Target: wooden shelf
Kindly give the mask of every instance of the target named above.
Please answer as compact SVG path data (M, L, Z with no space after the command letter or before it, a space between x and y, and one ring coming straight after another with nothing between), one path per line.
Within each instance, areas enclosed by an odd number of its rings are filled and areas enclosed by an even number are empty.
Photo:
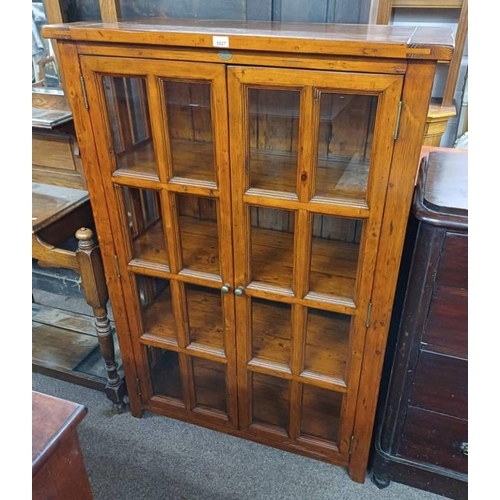
M336 443L339 429L339 425L342 405L343 395L329 390L308 385L303 385L302 402L301 435L303 438L308 437L318 438L325 441Z
M204 181L215 182L214 152L213 144L177 139L171 141L171 145L173 172L173 176L179 178L193 179ZM125 151L117 155L117 168L121 173L125 173L129 172L133 174L144 173L153 176L158 177L158 166L152 141L148 141L137 146L132 150ZM192 174L196 171L196 175Z
M190 285L186 285L185 288L188 317L188 327L190 343L199 346L212 348L212 351L217 351L219 355L224 355L224 331L221 293L219 289L212 289Z
M225 365L197 357L190 356L191 369L195 401L195 407L204 410L209 410L216 417L223 417L227 410L227 400L225 376ZM183 402L183 391L180 373L179 353L172 351L149 347L150 366L152 366L151 377L155 395L174 399Z
M303 376L311 376L328 381L345 381L346 365L349 354L349 337L351 318L343 315L309 308L306 332L306 344Z
M289 380L253 372L252 375L252 419L254 424L264 424L278 429L288 435L289 421Z
M366 201L366 191L369 169L369 161L363 161L350 158L331 158L319 157L317 162L316 181L316 196L339 201L362 202ZM293 152L284 152L252 149L250 153L250 188L296 194L297 172L297 154ZM203 182L216 182L215 178L213 145L204 143L175 139L173 151L173 175L175 179L183 178ZM144 173L158 177L158 170L152 142L146 142L136 149L120 154L117 160L118 168L121 173Z
M37 372L84 386L103 391L105 390L107 380L105 366L100 351L93 317L88 316L38 304L32 304L32 371ZM121 359L118 351L117 360L121 373Z
M290 367L291 343L291 305L273 302L252 298L252 356L264 361L274 363Z
M353 298L359 254L359 244L313 237L310 273L310 291L322 294ZM292 289L292 277L294 233L253 227L251 235L251 280L270 284L286 289ZM181 243L183 262L183 268L210 274L220 276L217 227L215 221L207 220L199 220L192 217L181 216L179 225L181 234ZM133 245L134 265L142 262L168 265L168 259L164 244L164 236L160 220L149 227L145 233L135 239Z

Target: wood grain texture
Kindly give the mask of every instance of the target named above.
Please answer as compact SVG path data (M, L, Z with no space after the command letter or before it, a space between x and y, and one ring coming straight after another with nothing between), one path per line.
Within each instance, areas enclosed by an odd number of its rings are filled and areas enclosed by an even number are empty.
M353 480L364 482L383 355L409 206L436 59L451 56L448 34L438 41L430 31L410 28L176 20L170 19L153 31L156 20L99 24L87 29L84 24L48 29L45 33L65 37L61 43L78 51L89 104L87 109L77 95L72 99L80 128L89 132L87 171L100 186L93 193L101 208L101 224L108 230L107 265L111 297L127 315L122 324L126 358L134 367L131 400L135 416L147 409L348 467ZM152 140L135 142L139 131L129 126L132 107L126 95L138 78L145 82L141 110ZM122 112L110 111L103 82L116 81L115 101ZM211 44L213 35L229 37L229 52L218 55ZM114 119L124 130L119 152L113 151ZM399 103L403 100L399 137L395 140ZM322 2L327 16L334 15L332 4Z
M384 57L443 60L451 60L454 44L451 31L430 27L366 25L344 25L313 23L274 23L221 21L154 19L142 19L137 25L124 21L105 25L98 23L78 23L44 26L42 30L43 37L68 40L156 45L213 48L213 36L230 36L231 49L248 49L269 51L275 46L281 51L296 53L313 53L347 56L365 56L371 54L377 57Z

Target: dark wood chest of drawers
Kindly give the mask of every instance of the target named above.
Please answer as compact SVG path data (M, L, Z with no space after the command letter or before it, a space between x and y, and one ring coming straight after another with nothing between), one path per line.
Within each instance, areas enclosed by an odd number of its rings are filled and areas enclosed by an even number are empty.
M378 425L375 435L372 462L373 481L381 487L387 486L391 480L407 484L454 499L467 499L468 363L468 207L467 202L468 154L433 151L422 161L409 223L399 287L400 305L396 302L394 310L392 351L388 348L387 381L381 392Z

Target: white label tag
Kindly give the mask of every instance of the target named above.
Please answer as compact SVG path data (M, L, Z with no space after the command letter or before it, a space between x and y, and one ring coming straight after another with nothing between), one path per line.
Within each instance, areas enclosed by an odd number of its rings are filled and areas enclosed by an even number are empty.
M229 48L229 37L225 36L213 36L213 45L214 47L225 48Z

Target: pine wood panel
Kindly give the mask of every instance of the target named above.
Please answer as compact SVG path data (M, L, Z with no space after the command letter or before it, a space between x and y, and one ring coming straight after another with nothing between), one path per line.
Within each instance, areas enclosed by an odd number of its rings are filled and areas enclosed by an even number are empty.
M449 61L452 56L454 44L452 34L439 28L406 26L354 25L342 25L315 23L271 23L224 21L187 20L161 18L140 20L144 31L134 29L134 24L125 21L106 26L100 23L44 26L41 35L51 38L79 41L156 45L165 45L181 47L213 48L213 36L220 36L226 29L230 36L232 49L242 50L268 51L270 47L269 40L282 52L302 54L313 53L336 55L366 57L368 53L376 57L389 57Z
M89 145L88 174L98 169L96 193L106 205L100 223L111 236L106 269L112 273L113 296L124 315L125 348L138 383L132 378L134 412L149 409L348 466L353 480L364 481L380 371L404 230L405 208L409 206L414 178L410 164L415 160L436 60L450 60L453 42L442 30L384 27L216 22L167 20L153 32L157 20L146 20L140 25L116 23L107 27L78 25L48 28L45 33L61 37L76 70L76 50L82 51L80 59L89 107L78 97L77 78L71 78L74 105L79 111L78 127ZM116 170L116 160L110 154L113 132L105 111L101 74L122 78L145 78L151 137L148 161L158 165L157 170ZM172 302L171 324L157 335L143 331L149 314L139 306L135 275L168 280L169 290L151 310L151 321L160 323L170 315L161 313L161 300ZM158 214L164 234L156 232L153 246L147 247L148 230L155 231L153 219L139 217L147 211L134 197L133 233L122 230L128 219L119 193L124 187L159 192ZM167 377L170 363L174 388L158 393L149 367L166 353L162 370ZM208 155L176 160L176 141L187 141L190 155L207 146ZM267 170L277 156L286 174L275 185ZM217 55L212 36L227 33L230 51ZM258 89L258 114L250 119L249 89ZM292 113L280 114L278 104L288 108L293 91L301 96ZM148 260L132 251L135 236L147 250ZM320 273L337 274L330 266L332 250L341 270L331 281ZM211 132L208 126L208 97L198 84L210 83ZM215 181L198 164L208 165L209 156L217 168ZM154 280L141 292L156 303ZM262 67L256 67L249 51L262 52ZM197 329L204 324L214 325L212 337ZM399 134L396 127L401 95L403 100ZM155 256L153 247L164 241L166 249ZM175 89L165 93L165 80L176 82ZM260 306L253 315L251 302L258 299ZM332 94L342 94L344 102L336 102ZM168 109L172 96L175 102L171 117ZM330 181L336 189L321 191ZM238 60L254 67L236 66ZM250 168L251 155L259 160Z

